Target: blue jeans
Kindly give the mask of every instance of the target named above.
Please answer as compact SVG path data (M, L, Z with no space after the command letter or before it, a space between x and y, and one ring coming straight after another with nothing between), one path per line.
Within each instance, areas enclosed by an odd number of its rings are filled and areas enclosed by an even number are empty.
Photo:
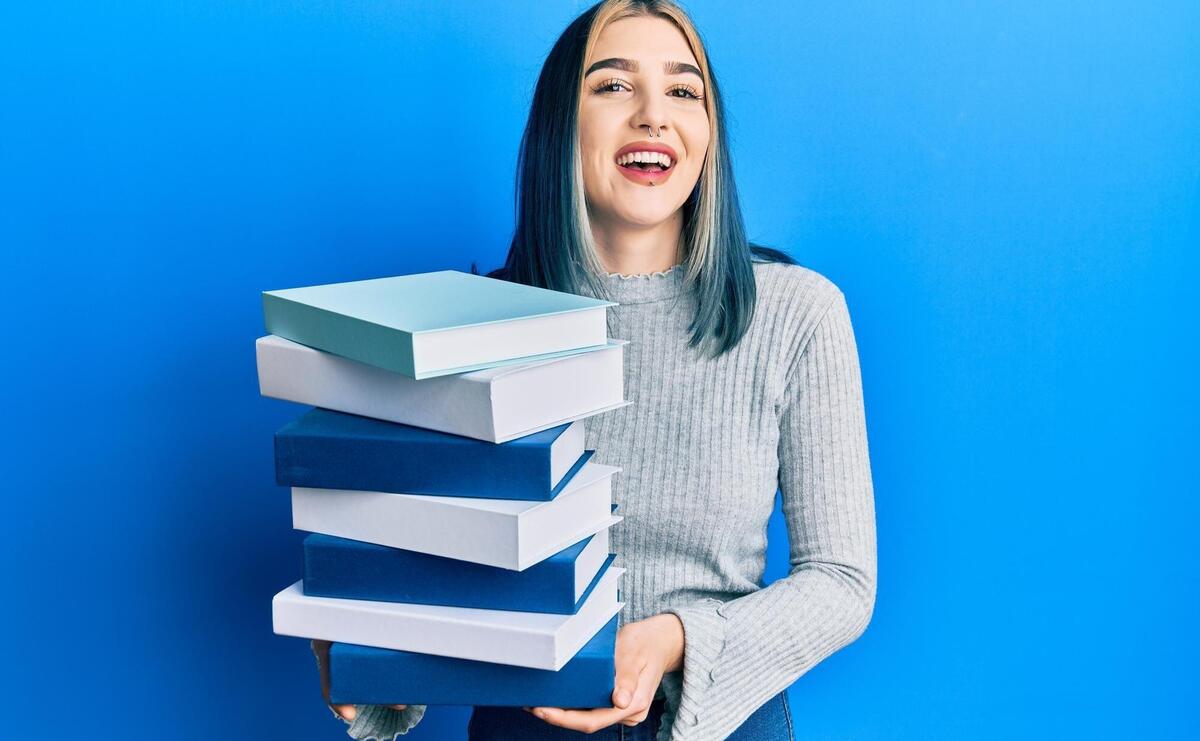
M468 726L468 741L570 741L576 739L594 739L598 741L654 741L663 711L663 702L660 698L653 703L647 719L636 726L630 727L618 724L590 735L548 724L520 708L478 706L474 708ZM728 737L729 741L794 741L790 712L785 691L767 701Z

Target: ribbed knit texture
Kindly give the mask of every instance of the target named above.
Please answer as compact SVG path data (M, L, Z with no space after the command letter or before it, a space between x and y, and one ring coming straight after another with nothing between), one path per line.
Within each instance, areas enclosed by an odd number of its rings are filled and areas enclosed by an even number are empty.
M762 704L863 632L873 612L876 576L875 519L858 354L843 292L818 273L799 266L763 262L754 266L759 298L750 329L734 349L715 359L687 346L695 299L684 287L682 267L640 276L609 275L607 283L618 306L609 309L609 336L631 341L625 348L625 388L633 405L586 420L586 445L597 450L595 461L624 468L614 480L614 498L624 519L611 532L617 565L627 569L622 585L623 623L670 611L681 619L685 634L684 671L665 675L661 689L668 703L658 738L691 741L723 740ZM765 565L766 529L777 488L781 491L790 547L790 575L760 589ZM400 713L375 706L359 706L360 716L349 730L351 737L390 739L414 725L425 709L418 705Z

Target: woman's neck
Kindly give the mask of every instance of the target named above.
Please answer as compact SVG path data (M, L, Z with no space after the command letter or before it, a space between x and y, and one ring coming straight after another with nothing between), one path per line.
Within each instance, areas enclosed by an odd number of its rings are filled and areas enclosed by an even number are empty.
M681 242L682 224L682 212L677 212L674 216L658 224L647 227L632 227L628 224L612 225L593 219L591 224L593 236L601 263L607 272L628 275L637 275L667 270L679 263L682 258Z

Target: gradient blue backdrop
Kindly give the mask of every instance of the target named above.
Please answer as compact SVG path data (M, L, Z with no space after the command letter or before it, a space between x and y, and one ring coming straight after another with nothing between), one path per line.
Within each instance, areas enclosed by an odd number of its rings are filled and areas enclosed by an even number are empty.
M752 238L784 249L841 285L849 300L863 367L879 526L879 591L875 618L864 637L802 678L790 692L801 739L1194 738L1200 613L1195 565L1197 404L1195 381L1200 182L1200 8L1189 2L744 3L691 1L727 97L737 174ZM501 262L511 233L513 164L532 88L546 51L584 2L124 2L116 3L5 3L0 12L0 240L4 269L4 463L2 737L340 739L344 731L322 706L307 644L271 635L270 595L299 576L300 536L290 530L288 494L272 484L271 433L300 409L257 396L252 343L262 333L259 290ZM460 738L466 710L438 708L411 739ZM771 579L786 567L783 529L772 525Z

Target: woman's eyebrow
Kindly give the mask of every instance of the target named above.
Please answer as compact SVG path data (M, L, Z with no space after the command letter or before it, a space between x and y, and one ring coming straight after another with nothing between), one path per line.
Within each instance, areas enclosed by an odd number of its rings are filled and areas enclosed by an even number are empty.
M635 73L639 71L639 63L635 60L620 58L607 58L593 63L585 73L585 77L600 69L609 68ZM664 62L664 72L668 75L691 73L702 79L701 71L695 66L689 63L677 62Z

